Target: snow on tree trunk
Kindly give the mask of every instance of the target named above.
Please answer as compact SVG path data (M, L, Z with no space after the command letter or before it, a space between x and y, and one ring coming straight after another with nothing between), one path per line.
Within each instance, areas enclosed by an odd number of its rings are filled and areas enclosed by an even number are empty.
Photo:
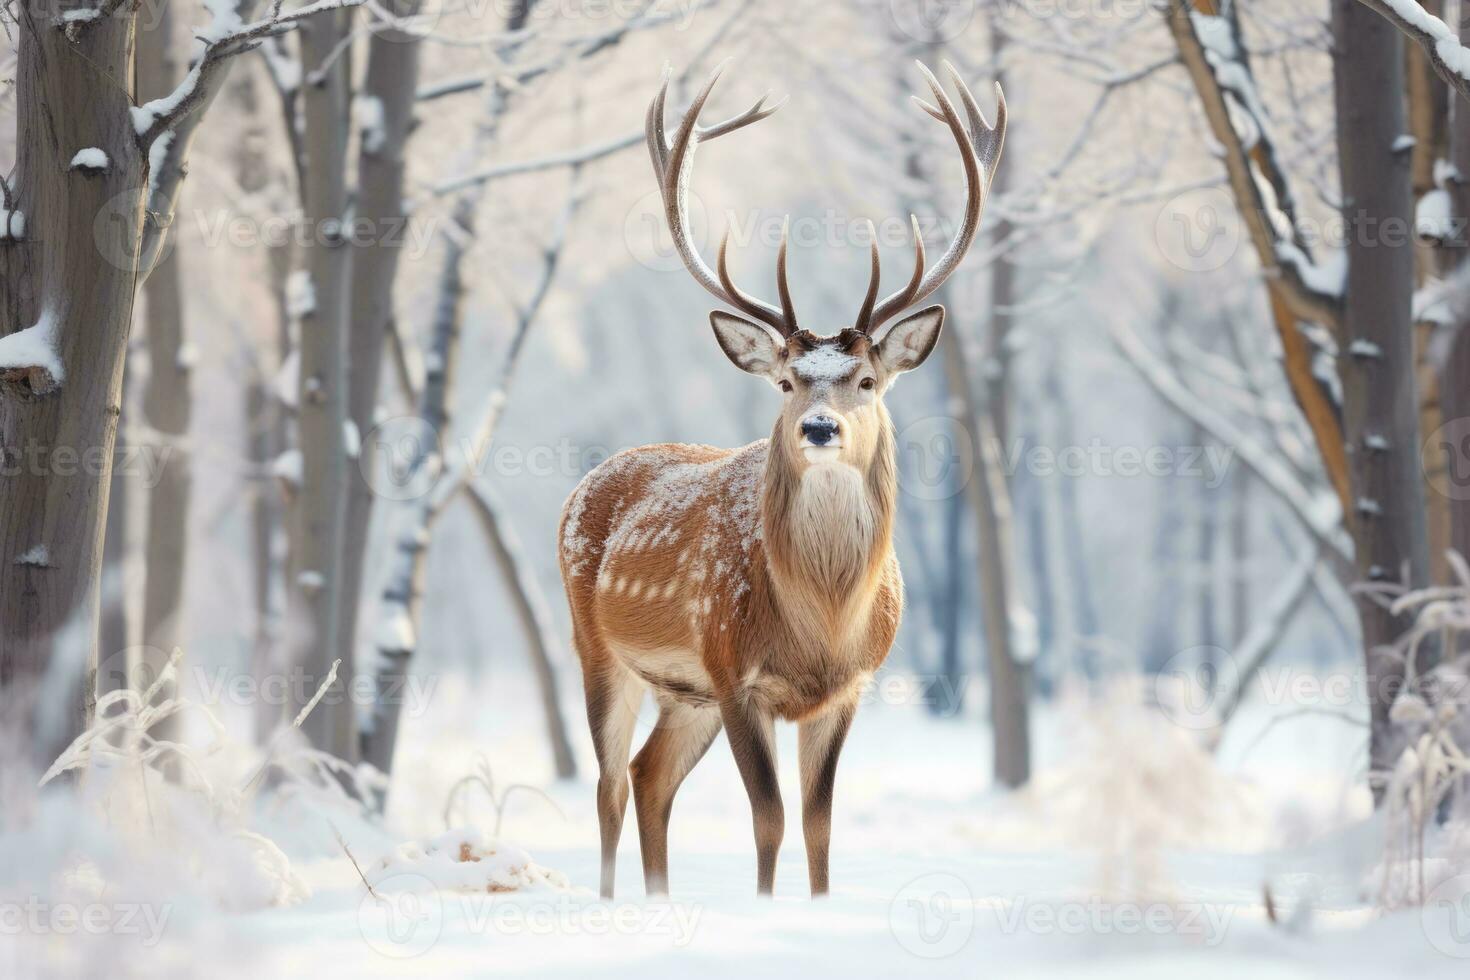
M389 563L378 605L379 620L374 641L377 652L377 693L369 721L364 727L362 758L385 773L390 771L410 665L417 650L430 529L435 514L434 493L427 492L394 508L388 524L391 543ZM426 432L445 436L449 423L449 393L458 350L459 328L465 289L462 274L464 243L472 235L474 207L479 195L462 195L453 215L456 223L466 230L465 237L447 236L424 384L417 412ZM428 487L436 486L444 471L444 458L440 446L423 445L417 457L409 462L410 480Z
M1365 581L1398 581L1406 570L1412 587L1427 585L1428 560L1412 329L1413 247L1406 233L1393 240L1394 226L1407 230L1411 216L1409 155L1398 141L1405 131L1403 48L1393 26L1355 0L1332 0L1332 22L1338 149L1349 253L1338 362L1344 401L1344 435L1349 453L1357 573ZM1370 762L1374 769L1391 769L1396 756L1388 714L1403 667L1386 652L1409 624L1365 595L1356 597L1362 625L1372 718Z
M0 452L5 464L0 493L0 689L33 737L32 759L48 759L82 729L91 713L98 627L99 574L126 343L131 316L145 186L143 154L131 120L129 91L102 78L128 79L131 72L133 17L121 14L100 19L73 39L51 25L62 9L54 2L21 5L15 80L17 159L12 187L15 209L27 215L23 239L0 241L0 347L34 324L43 321L61 378L40 363L7 363L0 371ZM102 147L111 163L101 172L68 169L68 161L82 147ZM48 669L58 673L64 704L37 705L38 687ZM20 562L19 557L44 547L45 562Z
M350 300L347 411L351 424L360 435L358 466L348 468L337 653L346 665L354 663L368 533L374 498L365 474L372 471L375 440L367 437L373 427L385 347L393 327L394 285L406 219L402 195L406 154L418 75L419 42L417 36L390 28L372 34L362 94L358 97L359 145L356 217L370 229L369 240L355 243L351 251L353 289ZM398 18L409 18L418 10L418 0L398 0L387 4L388 11Z
M305 276L297 307L300 317L298 412L298 438L303 466L295 511L288 588L287 630L290 665L303 673L303 690L312 691L327 677L337 652L337 626L348 457L344 440L346 413L346 340L350 250L344 240L343 221L347 208L346 156L348 140L349 60L336 49L350 27L350 12L333 10L314 15L300 26L300 48L303 76L309 79L302 96L306 165L301 191L303 218L311 233L305 237ZM319 707L304 721L303 732L314 747L351 763L357 759L355 717L345 692L351 687L352 663L348 659Z

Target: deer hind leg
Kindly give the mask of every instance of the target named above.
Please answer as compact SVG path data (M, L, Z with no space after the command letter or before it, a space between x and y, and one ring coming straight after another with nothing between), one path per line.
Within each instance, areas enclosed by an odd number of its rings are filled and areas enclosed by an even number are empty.
M849 701L837 705L820 715L801 721L799 725L799 760L803 799L803 827L812 896L825 895L829 889L829 852L833 795L837 762L857 705Z
M613 896L616 857L629 791L627 772L631 741L644 691L643 681L609 657L599 667L585 662L584 681L589 723L599 767L597 802L601 841L601 894L605 899Z
M751 803L757 858L758 894L769 895L773 892L776 859L784 833L784 813L778 782L772 717L743 695L734 694L721 701L721 713L731 748Z
M659 718L653 732L632 762L632 779L646 889L649 895L666 894L668 890L667 832L674 797L683 780L704 755L722 726L720 716L716 708L693 706L661 697Z

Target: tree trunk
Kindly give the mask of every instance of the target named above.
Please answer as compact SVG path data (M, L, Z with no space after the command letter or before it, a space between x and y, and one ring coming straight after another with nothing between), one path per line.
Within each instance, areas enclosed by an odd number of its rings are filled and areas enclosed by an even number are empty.
M0 243L0 329L7 335L39 324L51 333L63 375L56 378L37 364L0 372L0 455L3 459L0 522L0 685L34 736L31 759L44 762L78 733L91 714L98 628L98 584L126 343L131 317L146 179L144 158L131 119L133 16L120 13L100 19L72 39L52 25L62 8L45 1L16 7L20 19L16 76L17 160L12 190L15 206L28 216L23 241ZM70 167L73 154L91 146L105 151L109 163L100 173ZM60 703L38 705L40 682L52 670Z
M155 682L180 640L187 552L189 503L191 484L190 462L185 446L191 412L190 367L183 336L183 299L177 249L165 249L144 284L148 367L141 405L145 426L159 437L166 455L156 484L148 490L145 548L145 580L142 630L144 663L140 678L146 686ZM158 9L156 25L139 32L137 55L137 82L141 102L159 98L174 90L181 75L172 42L173 6L165 5ZM172 738L179 716L161 720L151 731L160 738ZM174 684L163 687L161 697L173 697Z
M306 84L303 98L306 170L301 192L306 248L299 351L298 431L303 463L292 545L287 626L291 669L300 671L301 686L290 688L293 699L309 698L328 675L338 652L337 633L347 468L346 423L346 341L350 249L345 243L342 223L347 210L346 163L350 79L348 58L336 49L350 27L350 12L328 11L304 21L300 28L303 77L313 76L330 57L336 59L315 84ZM357 761L355 715L346 693L351 687L354 666L349 658L340 665L335 683L301 727L311 745L349 763Z
M410 666L418 648L422 596L427 567L427 550L434 513L434 493L426 492L395 507L389 531L392 543L385 585L379 601L379 625L375 640L377 648L377 691L370 723L364 726L362 750L363 759L384 773L390 773ZM447 433L450 420L449 393L458 350L459 326L465 288L461 270L465 240L472 235L476 194L461 196L452 219L467 231L464 238L447 236L424 386L417 410L428 439L442 439ZM412 474L427 473L424 486L433 487L442 475L444 455L437 442L423 444L410 464Z
M348 350L347 414L358 434L359 465L348 472L338 628L338 655L345 665L355 662L357 627L363 589L364 563L374 496L365 474L371 472L377 442L369 436L378 399L384 349L393 328L395 276L406 223L402 193L407 147L418 75L419 36L389 28L372 34L360 105L368 107L362 112L358 164L358 191L354 209L357 222L368 229L368 240L353 242ZM388 11L401 19L414 15L419 0L388 0Z
M1431 492L1447 498L1450 515L1450 533L1447 546L1470 558L1470 323L1463 318L1469 310L1463 310L1461 323L1456 325L1447 358L1440 370L1441 410L1446 427L1436 440L1445 457L1447 469L1443 483L1432 488ZM1470 106L1464 99L1455 99L1452 104L1450 143L1451 160L1459 176L1451 184L1452 213L1461 223L1470 220ZM1461 2L1460 36L1465 38L1470 30L1470 3ZM1461 261L1465 262L1466 233L1462 228L1457 243Z
M110 483L109 501L106 519L101 578L99 641L99 671L97 675L97 693L99 697L109 691L124 689L128 682L127 650L132 646L126 577L129 552L128 517L128 477L123 467L117 466L117 460L124 457L127 451L120 431L115 441L114 468ZM127 379L125 373L122 402L126 402Z
M472 484L468 495L480 518L499 570L513 601L539 689L557 776L562 779L575 778L577 768L561 707L556 670L551 653L557 644L547 603L495 496L482 485Z
M1427 584L1428 563L1411 311L1414 275L1408 154L1398 143L1406 128L1404 101L1404 50L1394 26L1356 0L1332 0L1332 23L1338 143L1344 216L1349 234L1347 275L1338 366L1343 386L1344 434L1349 454L1357 573L1368 582L1398 581L1406 572L1411 587ZM1404 669L1387 652L1409 623L1361 594L1356 599L1362 623L1372 717L1370 764L1374 770L1392 769L1397 753L1388 714Z

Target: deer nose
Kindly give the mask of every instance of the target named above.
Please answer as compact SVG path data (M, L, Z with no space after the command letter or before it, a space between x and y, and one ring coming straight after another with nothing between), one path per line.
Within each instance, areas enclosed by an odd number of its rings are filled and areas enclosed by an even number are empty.
M825 446L839 431L839 423L830 417L818 415L803 420L801 427L802 434L809 443L816 446Z

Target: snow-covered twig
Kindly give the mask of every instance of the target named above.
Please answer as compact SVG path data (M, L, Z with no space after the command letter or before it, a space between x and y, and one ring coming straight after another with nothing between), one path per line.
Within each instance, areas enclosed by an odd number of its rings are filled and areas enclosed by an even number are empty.
M1341 562L1350 562L1351 548L1341 524L1341 513L1335 498L1315 497L1309 489L1298 482L1286 465L1212 407L1204 403L1181 385L1168 366L1152 353L1132 329L1120 320L1114 319L1108 327L1116 347L1160 397L1222 443L1232 447L1240 460L1290 507L1310 533L1322 544L1329 555Z
M1422 48L1436 74L1464 98L1470 101L1470 51L1444 22L1432 14L1417 0L1358 0L1363 4L1381 15Z

